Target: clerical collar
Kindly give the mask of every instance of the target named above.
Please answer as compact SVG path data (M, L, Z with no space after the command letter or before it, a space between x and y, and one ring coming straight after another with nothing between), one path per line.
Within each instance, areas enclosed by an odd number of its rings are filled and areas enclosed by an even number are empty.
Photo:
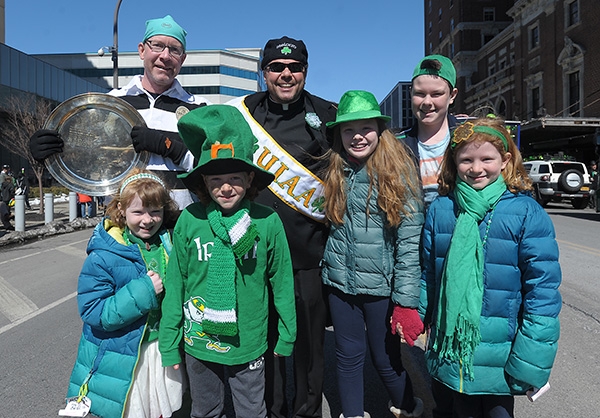
M283 104L274 102L269 95L268 104L268 110L273 113L280 114L290 112L294 113L304 109L304 104L303 95L300 96L295 102Z

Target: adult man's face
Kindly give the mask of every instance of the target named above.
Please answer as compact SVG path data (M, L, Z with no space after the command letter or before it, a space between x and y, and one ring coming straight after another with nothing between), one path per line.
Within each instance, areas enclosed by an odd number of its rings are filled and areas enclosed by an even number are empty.
M274 102L282 104L287 104L295 102L300 96L304 89L307 72L307 67L295 60L279 59L270 62L263 71L264 79L271 98Z
M152 93L160 94L170 88L179 72L186 57L182 44L176 39L172 37L161 35L157 35L150 38L145 42L138 45L139 56L144 61L144 75L142 79L142 84L144 88ZM165 48L160 52L158 51L162 48Z

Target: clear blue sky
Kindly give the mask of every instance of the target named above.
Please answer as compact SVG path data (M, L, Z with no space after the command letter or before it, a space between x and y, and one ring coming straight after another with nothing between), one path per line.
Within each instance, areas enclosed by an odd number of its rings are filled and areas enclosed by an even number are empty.
M120 52L134 51L144 32L146 20L169 14L188 31L187 49L211 49L263 47L268 39L286 36L304 40L309 52L309 71L307 81L307 91L336 102L347 89L362 89L373 92L380 102L399 81L409 80L414 67L424 54L424 21L422 0L303 0L288 2L272 1L224 0L182 0L168 1L146 0L122 0L118 22ZM6 0L6 44L27 54L96 52L101 46L111 46L113 39L113 20L117 0Z

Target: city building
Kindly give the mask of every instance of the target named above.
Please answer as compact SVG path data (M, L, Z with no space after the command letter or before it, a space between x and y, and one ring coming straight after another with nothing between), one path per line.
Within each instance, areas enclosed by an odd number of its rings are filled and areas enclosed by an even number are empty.
M410 92L411 82L398 82L394 88L385 97L380 104L382 114L389 116L392 118L388 125L391 128L395 130L403 130L412 126L413 120Z
M259 71L259 65L262 48L240 48L238 49L210 50L186 50L186 59L177 78L182 85L188 92L205 97L212 103L225 103L233 98L257 92L264 88L264 82ZM104 51L100 49L99 53L65 54L41 54L33 56L91 82L105 87L107 91L113 88L113 64L110 53L104 55ZM118 87L122 87L128 83L134 75L143 74L143 64L139 57L138 52L118 52Z
M75 95L87 92L105 92L107 88L82 79L72 74L8 46L0 42L0 124L6 123L7 113L10 109L13 97L23 97L30 96L38 100L45 100L55 105ZM11 152L0 145L0 163L9 165L16 170L22 167L28 167L27 161L24 157Z
M600 127L600 40L595 34L600 20L600 10L593 0L424 0L425 20L425 54L444 54L452 59L457 69L459 94L452 111L477 116L492 112L506 118L521 121L521 149L526 154L565 153L585 161L595 159L596 129Z

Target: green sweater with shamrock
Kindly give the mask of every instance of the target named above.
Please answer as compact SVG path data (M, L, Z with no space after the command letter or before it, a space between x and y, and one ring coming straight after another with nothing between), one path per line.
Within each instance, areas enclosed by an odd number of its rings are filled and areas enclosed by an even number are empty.
M258 236L253 249L236 261L235 293L238 334L232 336L214 335L203 332L204 311L211 281L207 279L215 236L209 224L205 207L199 203L189 205L180 215L173 234L173 250L170 257L165 281L165 297L162 304L162 316L159 334L159 347L164 367L182 363L180 347L188 354L198 359L226 365L237 365L252 361L264 354L267 349L269 298L273 296L273 303L278 316L278 337L274 352L285 357L291 355L296 335L296 319L293 274L288 244L280 217L269 208L250 202L250 215L258 230Z

